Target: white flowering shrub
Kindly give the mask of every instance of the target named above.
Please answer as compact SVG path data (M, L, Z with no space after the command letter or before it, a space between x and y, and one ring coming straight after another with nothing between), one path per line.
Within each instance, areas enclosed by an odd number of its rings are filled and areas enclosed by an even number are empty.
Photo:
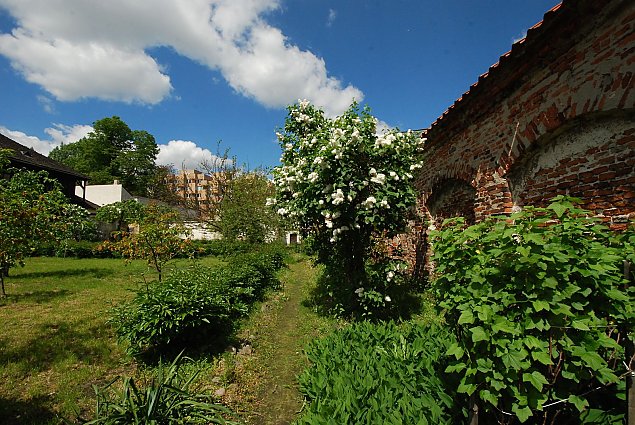
M399 296L402 266L388 260L388 256L376 249L376 242L393 236L404 230L408 212L415 202L415 194L412 184L414 171L422 166L418 156L424 141L411 132L388 131L377 135L377 121L366 108L361 109L355 103L342 115L333 119L325 117L323 111L304 101L289 107L284 129L277 134L283 151L280 166L273 171L277 192L276 199L270 200L280 214L296 221L305 235L312 237L318 261L326 266L324 280L327 292L341 312L365 315L392 309Z

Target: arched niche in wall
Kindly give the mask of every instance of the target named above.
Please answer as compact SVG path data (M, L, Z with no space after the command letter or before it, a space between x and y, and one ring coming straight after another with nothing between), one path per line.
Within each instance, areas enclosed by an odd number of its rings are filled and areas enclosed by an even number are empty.
M475 216L474 207L476 192L474 188L468 183L462 180L450 178L441 181L434 186L430 196L427 200L426 207L434 223L438 225L448 218L461 216L465 217L467 225L475 223Z
M506 176L516 208L528 205L545 206L553 196L561 194L581 198L584 206L598 214L614 215L627 213L635 211L635 131L634 110L624 110L607 113L590 114L572 120L550 133L543 136L516 161Z

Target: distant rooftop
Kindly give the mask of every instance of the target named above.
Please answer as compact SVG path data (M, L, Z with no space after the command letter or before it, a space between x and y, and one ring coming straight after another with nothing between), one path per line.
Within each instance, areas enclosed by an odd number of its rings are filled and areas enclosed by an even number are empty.
M0 149L10 149L14 151L10 158L16 163L41 168L46 170L53 171L77 177L78 179L87 180L88 176L78 172L69 167L64 165L37 152L31 148L24 146L5 136L0 133Z

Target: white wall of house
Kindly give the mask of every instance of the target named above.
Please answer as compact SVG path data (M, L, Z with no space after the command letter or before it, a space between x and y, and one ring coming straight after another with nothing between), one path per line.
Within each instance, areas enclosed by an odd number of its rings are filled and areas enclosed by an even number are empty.
M97 205L102 206L135 198L127 192L119 182L115 181L113 184L103 185L86 185L85 199ZM81 186L76 186L75 190L75 194L81 198L84 190Z
M222 239L222 235L218 232L214 232L209 230L205 227L204 223L193 221L187 221L183 223L187 229L191 232L190 238L193 240L213 240Z

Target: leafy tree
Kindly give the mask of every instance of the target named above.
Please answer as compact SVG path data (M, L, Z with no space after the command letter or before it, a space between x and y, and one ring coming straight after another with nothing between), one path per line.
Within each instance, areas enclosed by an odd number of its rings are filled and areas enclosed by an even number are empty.
M302 232L312 236L318 262L324 264L326 269L326 293L336 296L334 308L364 315L392 308L398 295L404 292L396 283L401 269L400 264L390 261L388 254L377 249L380 241L393 236L405 229L409 210L415 203L412 171L421 165L417 160L422 141L413 134L394 131L377 134L376 121L367 108L361 110L355 103L341 116L331 119L326 117L322 111L304 101L290 107L283 132L278 134L283 151L281 165L274 170L279 214L297 220Z
M264 173L260 171L239 174L230 181L227 191L220 204L218 225L224 238L231 240L243 239L252 243L264 243L268 237L276 236L279 231L280 219L273 209L267 204L267 199L275 196L275 188Z
M220 142L214 160L207 160L199 164L201 170L209 179L203 189L204 198L191 197L187 196L189 188L187 183L177 179L173 180L172 189L172 193L178 193L179 205L196 212L200 220L205 223L210 230L218 232L222 231L221 223L219 219L221 216L221 210L225 198L231 190L232 184L235 178L243 172L237 164L237 157L230 157L228 148L223 152L220 151Z
M38 172L12 169L7 169L9 150L0 150L0 175L6 175L6 179L0 179L0 285L3 297L6 296L4 278L10 268L16 265L23 266L25 258L39 245L46 242L60 241L69 235L70 224L81 220L75 216L80 212L75 206L70 206L57 180L49 178L47 173L43 171Z
M178 205L182 204L182 200L168 182L173 178L175 171L172 166L160 165L156 167L155 172L148 181L146 189L146 194L148 198L160 201L170 205Z
M148 192L148 188L152 182L156 183L157 167L155 163L156 157L159 151L154 137L146 131L132 130L117 116L97 120L93 125L94 131L75 143L60 146L54 149L49 156L58 161L88 175L92 184L107 184L116 179L120 180L126 189L135 195L146 196Z
M95 219L100 222L111 223L116 225L119 231L127 231L130 224L137 223L141 220L146 212L146 206L135 200L126 200L102 206L96 211Z
M158 275L158 280L161 281L165 265L172 259L184 253L192 254L191 241L185 238L190 232L182 224L178 213L169 207L153 204L146 206L138 203L139 208L133 208L129 200L114 206L109 205L107 211L101 214L103 218L111 212L118 212L121 222L138 224L138 231L119 231L114 234L116 240L104 242L98 249L108 249L114 252L119 252L124 257L130 260L135 259L144 259L155 269ZM127 215L120 212L127 211Z

